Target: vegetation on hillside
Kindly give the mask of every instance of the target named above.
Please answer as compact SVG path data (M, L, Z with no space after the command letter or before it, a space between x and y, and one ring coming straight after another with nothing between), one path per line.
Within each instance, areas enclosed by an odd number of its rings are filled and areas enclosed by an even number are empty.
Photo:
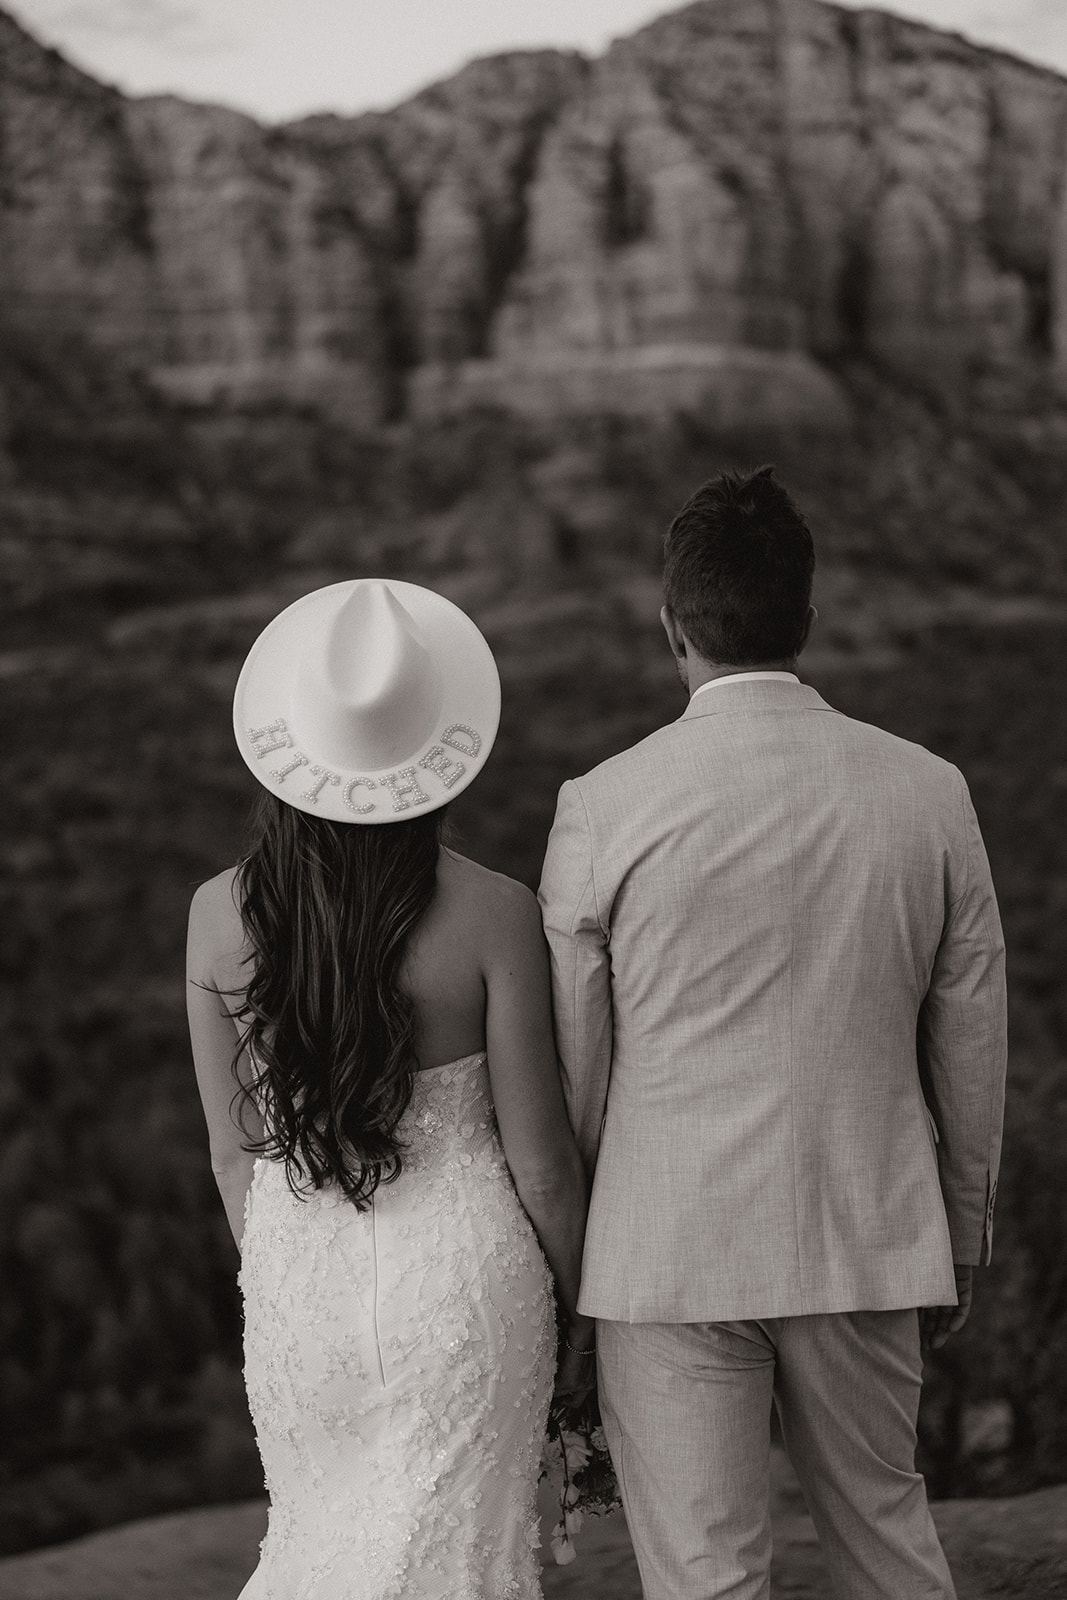
M981 1276L972 1324L932 1365L923 1408L924 1459L935 1494L1010 1493L1067 1477L1067 1269L1059 1202L1067 1153L1067 845L1060 820L1067 780L1063 645L1067 626L1066 419L1053 408L957 421L860 369L848 375L860 418L850 442L710 436L692 419L653 424L605 419L558 429L527 427L495 414L359 437L308 412L173 412L78 349L33 350L5 339L6 453L0 466L1 632L5 714L0 897L4 1059L0 1099L0 1550L40 1543L152 1510L256 1493L262 1483L240 1384L236 1259L213 1188L184 1032L182 964L185 912L194 886L238 854L251 787L229 733L230 695L242 655L266 619L298 593L345 576L386 573L441 587L477 618L498 655L505 689L502 735L486 772L454 808L461 849L534 884L559 783L681 711L680 691L657 627L659 538L672 512L695 484L728 462L773 459L809 514L819 549L820 628L806 672L836 706L933 747L964 769L984 826L1007 929L1012 989L1012 1076L994 1265Z

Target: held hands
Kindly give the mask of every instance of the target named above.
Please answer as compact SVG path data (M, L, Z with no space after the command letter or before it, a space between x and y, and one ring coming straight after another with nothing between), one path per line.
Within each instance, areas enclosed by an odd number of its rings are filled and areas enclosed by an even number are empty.
M945 1344L949 1336L962 1329L970 1312L973 1290L973 1269L970 1265L953 1264L959 1305L926 1307L919 1309L921 1343L923 1350L938 1350Z
M566 1323L559 1343L559 1358L553 1398L570 1406L580 1406L596 1387L595 1320L588 1318L577 1318Z

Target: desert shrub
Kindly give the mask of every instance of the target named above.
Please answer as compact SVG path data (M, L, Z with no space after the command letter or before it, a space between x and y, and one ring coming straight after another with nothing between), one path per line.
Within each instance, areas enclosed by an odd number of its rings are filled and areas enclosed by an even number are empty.
M261 1481L241 1387L235 1254L213 1188L184 1033L181 978L185 912L194 886L238 855L251 785L230 738L229 701L241 656L270 612L317 583L380 570L443 587L480 620L501 662L505 720L490 766L454 809L461 849L534 885L560 782L680 713L683 700L656 621L659 538L692 486L729 461L774 458L810 514L819 546L823 644L812 646L811 677L836 706L936 748L966 772L983 823L1007 928L1012 989L1012 1077L994 1265L983 1275L971 1327L932 1364L922 1418L926 1465L937 1493L1004 1492L1067 1478L1067 1381L1055 1354L1067 1333L1067 1258L1057 1209L1067 1151L1066 848L1063 839L1063 622L1046 601L1063 590L1062 470L1038 432L991 420L954 443L949 423L863 379L863 423L849 453L786 440L710 438L694 421L593 421L563 430L521 428L497 414L367 441L310 417L207 415L165 418L172 454L139 444L133 427L102 478L82 453L45 503L37 495L56 428L85 418L85 387L66 395L34 369L7 489L12 579L0 599L7 634L5 764L0 786L0 951L5 1055L0 1100L0 1549L40 1543L144 1512L257 1492ZM100 398L95 428L136 405ZM1012 612L992 602L1023 595L1047 607ZM958 621L962 585L972 620Z

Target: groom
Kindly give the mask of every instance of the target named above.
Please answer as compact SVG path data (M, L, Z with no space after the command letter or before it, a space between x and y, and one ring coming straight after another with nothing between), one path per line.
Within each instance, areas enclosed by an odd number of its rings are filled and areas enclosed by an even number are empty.
M593 1184L579 1309L597 1319L600 1402L647 1600L764 1600L769 1592L768 1464L772 1402L813 1516L836 1593L848 1600L930 1600L955 1594L914 1463L922 1342L936 1347L966 1319L973 1265L989 1260L1005 1071L1003 945L989 869L967 788L958 770L921 748L837 713L795 673L811 624L812 540L804 519L768 467L748 475L723 473L693 494L667 533L662 621L691 700L681 718L561 790L541 887L568 1108Z

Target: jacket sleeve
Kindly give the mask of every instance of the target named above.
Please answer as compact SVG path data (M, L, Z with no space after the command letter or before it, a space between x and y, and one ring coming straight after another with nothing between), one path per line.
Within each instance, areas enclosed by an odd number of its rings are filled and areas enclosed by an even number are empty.
M612 1051L612 1004L608 932L598 907L590 830L585 805L576 783L566 782L560 792L555 820L550 834L539 893L545 931L551 954L553 999L557 1045L567 1110L587 1170L591 1175L595 1167L610 1078Z
M950 871L948 914L919 1018L918 1037L920 1073L940 1134L938 1149L940 1178L956 1263L975 1265L989 1262L1002 1130L1006 1068L1006 1002L1003 937L988 861L963 775L957 774L961 812L959 848Z

